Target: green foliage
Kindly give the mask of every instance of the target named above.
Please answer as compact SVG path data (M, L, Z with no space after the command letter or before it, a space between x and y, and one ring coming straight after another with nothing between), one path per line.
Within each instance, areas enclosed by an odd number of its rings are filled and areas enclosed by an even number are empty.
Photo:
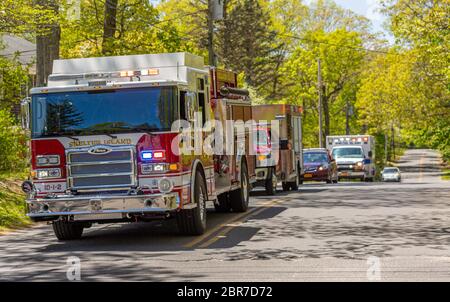
M0 171L18 171L23 170L26 165L25 161L26 155L26 141L25 136L15 120L9 112L10 111L2 109L4 110L0 110Z
M49 29L44 24L52 24L57 18L51 10L44 9L41 5L35 5L35 1L31 0L2 0L0 3L0 33L24 34L27 33L44 33Z
M30 224L30 220L26 216L26 206L24 201L25 197L23 193L20 190L19 182L27 176L22 173L0 173L0 231L4 228L19 227L25 226Z
M256 88L261 92L263 87L271 81L274 75L275 63L277 54L276 52L278 45L274 42L277 34L271 30L271 20L269 14L257 0L240 0L231 8L219 34L219 39L226 42L219 49L219 54L223 63L226 67L238 72L244 72L245 81L248 85Z
M169 22L162 22L159 11L151 5L149 1L143 0L119 0L117 9L116 24L117 28L113 38L106 41L104 45L108 48L107 55L122 55L146 53L173 52L183 50L182 44L182 40L176 28ZM81 0L81 10L79 19L70 18L71 15L67 13L70 7L66 6L62 8L63 14L61 14L61 54L64 58L98 56L103 54L102 44L103 34L104 12L104 1L100 0Z
M21 65L18 60L14 58L10 60L0 57L0 109L11 109L13 105L18 104L23 96L26 88L28 80L28 68Z
M450 11L450 0L441 0L437 1L423 0L384 0L385 12L389 14L391 18L391 28L394 33L400 42L405 42L411 45L418 50L417 54L419 59L428 65L427 71L429 75L433 76L435 80L448 81L450 76L450 19L449 15Z

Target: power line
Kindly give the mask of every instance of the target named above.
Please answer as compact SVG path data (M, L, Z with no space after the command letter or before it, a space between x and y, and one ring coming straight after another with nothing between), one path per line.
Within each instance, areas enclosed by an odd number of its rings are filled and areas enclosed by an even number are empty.
M283 36L289 38L305 41L318 44L324 44L332 46L344 48L348 48L354 50L361 50L369 52L384 54L393 54L387 51L377 50L361 47L346 45L341 45L324 41L320 41L297 36L293 35L283 34L279 34L279 36ZM403 55L401 54L396 54L394 53L394 55Z

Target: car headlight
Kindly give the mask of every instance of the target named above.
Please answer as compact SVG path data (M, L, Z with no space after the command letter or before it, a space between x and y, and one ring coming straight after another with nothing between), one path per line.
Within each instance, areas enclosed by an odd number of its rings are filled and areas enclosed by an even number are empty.
M173 184L172 181L166 178L164 178L160 180L158 184L158 188L161 193L167 193L171 192L173 188Z
M41 155L36 157L36 166L40 166L38 167L45 166L52 166L59 165L60 163L60 156L58 155Z
M323 171L324 169L323 165L322 167L321 165L318 169L318 171Z
M57 168L53 168L51 169L40 169L36 171L36 177L39 179L59 178L61 177L61 169Z

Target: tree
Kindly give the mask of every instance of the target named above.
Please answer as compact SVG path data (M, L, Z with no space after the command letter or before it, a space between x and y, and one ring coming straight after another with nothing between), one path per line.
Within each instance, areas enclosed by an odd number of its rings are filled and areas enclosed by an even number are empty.
M279 45L274 44L276 33L270 28L271 20L269 14L263 8L257 0L241 0L236 3L228 14L222 30L222 36L226 34L229 44L221 45L218 50L221 60L226 67L238 72L244 72L245 82L249 85L260 89L271 81L273 75L276 51Z
M420 92L423 102L419 108L426 104L426 110L423 110L421 115L414 115L418 118L404 131L411 142L428 145L429 147L441 149L446 160L450 160L450 146L448 138L448 133L450 126L450 86L448 85L450 76L450 20L449 16L450 8L450 0L442 0L438 1L426 0L384 0L385 11L390 17L392 30L399 45L404 46L415 59L415 63L411 72L413 80L408 90Z
M146 0L118 0L115 12L110 5L115 5L110 2L105 3L101 0L82 0L81 5L81 12L79 20L71 20L62 15L62 31L61 52L62 56L67 58L106 55L122 55L146 53L171 52L182 50L183 41L175 26L170 22L165 22L160 15L159 11ZM64 10L69 9L65 6Z
M421 52L417 53L421 60L429 64L428 74L433 76L435 80L448 81L450 74L450 51L449 47L450 43L450 20L449 16L450 10L450 0L384 0L385 13L389 14L391 21L391 28L399 43L408 43Z
M11 111L14 105L18 104L23 96L25 90L27 86L28 78L28 70L27 66L23 66L16 58L9 59L0 57L0 110L4 109Z
M50 24L55 18L54 12L43 6L36 5L32 0L2 0L0 3L0 33L20 34L19 35L32 33L33 34L46 29L41 25L46 24Z
M105 0L104 17L103 35L102 46L102 54L106 55L106 54L110 53L112 49L110 49L111 44L111 40L115 38L116 28L117 8L118 4L118 0Z
M322 62L322 77L324 85L323 96L324 132L325 136L331 134L332 125L334 120L336 124L343 124L345 115L343 113L348 100L351 104L355 101L349 98L353 95L348 92L357 85L362 62L365 56L365 52L362 48L362 40L358 33L341 29L330 33L326 33L322 31L316 31L305 34L301 44L294 51L282 70L286 75L286 79L291 85L291 98L298 100L303 100L302 104L306 110L317 115L317 100L318 96L317 83L318 83L317 72L318 68L317 59L320 58Z
M37 59L36 66L36 86L46 86L48 76L52 73L53 61L59 58L60 45L61 29L59 25L59 22L53 19L51 22L37 25L40 31L37 33L36 40L36 55ZM59 5L57 0L36 0L36 8L42 7L53 12L56 16L58 13Z

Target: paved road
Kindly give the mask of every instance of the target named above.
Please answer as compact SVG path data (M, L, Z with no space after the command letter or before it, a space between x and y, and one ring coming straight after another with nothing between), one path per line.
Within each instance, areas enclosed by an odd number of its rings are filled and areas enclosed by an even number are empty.
M81 262L81 279L88 281L312 281L368 281L385 280L450 281L450 182L440 181L439 158L435 152L428 150L409 150L398 164L403 172L403 183L364 183L352 182L329 185L315 183L303 185L298 192L288 194L280 193L275 200L256 192L251 200L252 208L248 214L222 214L212 213L208 216L209 232L203 237L184 237L177 235L173 222L149 224L105 225L87 230L84 238L79 241L61 243L54 239L50 226L42 225L0 237L0 280L66 280L67 257L78 257Z

